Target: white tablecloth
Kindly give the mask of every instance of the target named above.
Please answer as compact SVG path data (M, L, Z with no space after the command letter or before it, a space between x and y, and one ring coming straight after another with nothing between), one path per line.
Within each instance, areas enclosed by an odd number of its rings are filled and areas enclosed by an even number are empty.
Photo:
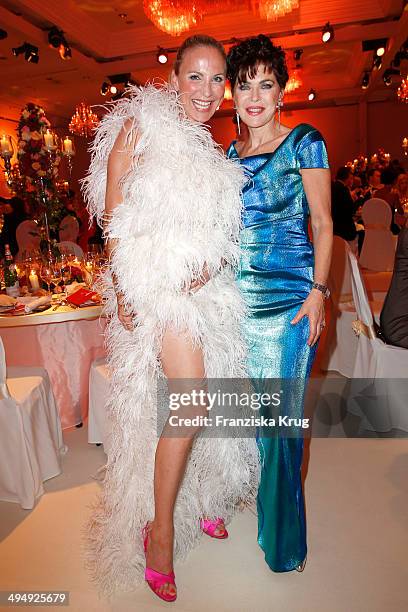
M47 370L56 400L63 428L67 428L78 424L85 420L88 414L88 383L90 366L93 360L105 355L103 334L106 320L100 317L101 307L93 307L73 310L64 307L55 312L51 312L14 317L0 317L0 333L4 344L7 366L41 366Z

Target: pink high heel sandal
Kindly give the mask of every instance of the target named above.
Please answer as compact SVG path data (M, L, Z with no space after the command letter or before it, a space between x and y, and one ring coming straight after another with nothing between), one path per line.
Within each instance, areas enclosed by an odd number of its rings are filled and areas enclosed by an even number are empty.
M223 518L218 518L214 520L205 519L201 519L200 524L202 531L206 534L213 538L218 539L226 539L228 536L228 532L225 527ZM224 525L224 532L222 535L218 535L215 533L217 529L220 525Z
M173 571L169 574L164 574L146 566L145 571L145 580L150 588L155 594L157 596L164 601L169 602L175 601L177 597L177 593L173 595L162 593L158 593L157 590L158 589L166 584L174 585L176 588L175 579L175 575ZM149 532L147 523L142 532L145 556L146 557Z

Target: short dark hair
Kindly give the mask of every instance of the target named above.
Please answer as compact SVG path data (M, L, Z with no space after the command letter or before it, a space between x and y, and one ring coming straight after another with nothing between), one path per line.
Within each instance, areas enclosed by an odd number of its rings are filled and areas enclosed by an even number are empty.
M347 180L352 172L352 171L351 167L347 166L343 166L338 169L336 176L336 180L340 180L342 181Z
M231 83L232 90L237 82L242 83L247 77L254 78L260 65L264 65L266 69L273 73L277 81L280 88L284 89L289 78L286 62L286 58L284 50L279 46L275 46L267 35L260 34L260 35L246 39L236 44L230 48L227 57L227 76Z
M379 172L381 171L377 168L372 168L368 171L367 176L367 178L370 178L374 173L375 172Z
M226 62L226 54L223 45L218 41L214 38L210 36L202 34L197 34L186 38L178 49L175 62L174 61L173 69L175 74L178 76L182 62L183 61L185 52L190 49L201 46L204 47L211 47L219 51L219 52Z
M397 174L394 169L390 168L391 167L387 167L382 170L381 175L381 182L385 185L390 185L394 183L397 177Z

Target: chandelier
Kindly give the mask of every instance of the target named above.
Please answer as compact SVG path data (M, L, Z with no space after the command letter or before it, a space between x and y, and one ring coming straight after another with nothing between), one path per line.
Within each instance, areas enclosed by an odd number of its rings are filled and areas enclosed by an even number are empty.
M289 94L294 92L296 90L301 87L303 83L299 75L299 74L298 70L294 69L286 85L285 89L285 93Z
M144 12L157 28L173 36L178 36L197 24L202 18L202 13L197 5L200 3L193 0L144 0L143 3Z
M173 36L177 36L197 25L204 15L220 13L245 5L244 0L143 0L144 13L157 28ZM299 6L299 0L251 0L253 9L263 19L270 21L275 21Z
M69 130L73 133L82 136L89 137L92 135L92 131L97 127L99 123L99 119L95 113L91 110L90 106L82 102L76 107L74 115L73 115L69 124Z
M299 6L299 0L254 0L253 5L257 10L261 18L267 21L277 21L281 17L289 13L293 10Z
M398 99L402 102L408 103L408 75L406 78L402 80L401 84L398 89L397 92Z

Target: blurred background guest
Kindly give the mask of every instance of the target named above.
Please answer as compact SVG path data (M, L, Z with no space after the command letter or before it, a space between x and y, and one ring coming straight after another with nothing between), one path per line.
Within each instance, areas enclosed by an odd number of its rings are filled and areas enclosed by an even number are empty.
M383 183L383 187L375 192L375 197L382 199L388 203L391 209L392 215L392 220L390 228L393 234L398 234L401 226L405 223L404 218L404 211L401 205L399 197L397 193L393 188L397 178L395 172L392 168L388 167L382 170L381 175L381 182Z
M408 228L406 224L399 234L395 258L394 270L392 280L383 307L380 318L380 323L383 336L388 344L404 348L408 348Z
M28 218L23 200L15 196L10 199L0 197L0 214L3 215L3 226L0 235L0 251L1 257L4 257L4 248L5 244L9 244L12 255L15 256L18 251L18 246L16 238L16 230L19 224Z
M373 197L377 190L383 187L381 180L381 171L376 168L371 168L367 173L368 186L368 190L366 195L366 199Z
M334 235L341 236L345 241L351 242L355 240L357 233L353 217L356 212L356 207L351 193L351 189L353 185L353 176L351 167L344 166L338 169L335 180L332 184L332 205L333 231Z

